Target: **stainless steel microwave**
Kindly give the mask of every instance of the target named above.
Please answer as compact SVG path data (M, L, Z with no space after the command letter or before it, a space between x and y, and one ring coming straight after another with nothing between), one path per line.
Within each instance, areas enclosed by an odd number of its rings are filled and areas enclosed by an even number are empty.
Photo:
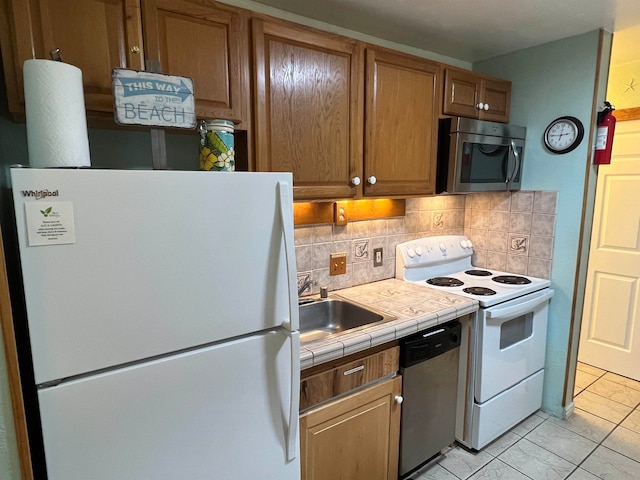
M458 193L492 191L508 191L520 189L523 163L526 128L517 126L459 117L452 117L439 120L436 192Z

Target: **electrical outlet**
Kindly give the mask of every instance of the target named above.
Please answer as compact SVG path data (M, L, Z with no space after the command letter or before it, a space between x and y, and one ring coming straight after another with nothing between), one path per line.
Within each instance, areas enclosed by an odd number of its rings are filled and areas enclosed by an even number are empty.
M379 267L383 265L383 249L384 248L380 247L379 248L375 248L373 252L374 252L373 266L375 267Z
M346 261L347 255L345 251L340 253L330 253L330 276L346 274L346 265L347 259Z

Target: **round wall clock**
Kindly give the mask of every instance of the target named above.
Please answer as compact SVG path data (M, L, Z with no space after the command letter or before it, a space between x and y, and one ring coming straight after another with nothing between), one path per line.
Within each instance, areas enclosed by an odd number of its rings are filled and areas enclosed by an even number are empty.
M544 133L544 142L548 150L557 154L562 154L570 152L578 146L584 137L584 127L580 120L571 116L562 116L552 121L547 127Z

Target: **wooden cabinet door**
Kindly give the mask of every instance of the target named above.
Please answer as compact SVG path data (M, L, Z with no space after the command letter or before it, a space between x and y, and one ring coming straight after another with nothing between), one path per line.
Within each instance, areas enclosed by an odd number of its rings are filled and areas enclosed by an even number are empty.
M301 464L302 480L388 480L397 478L398 468L400 405L394 398L401 393L401 377L398 376L313 410L301 417Z
M386 51L369 48L367 52L365 92L366 91L365 123L364 196L380 196L433 194L435 190L439 88L439 66L427 60Z
M256 165L259 171L293 171L294 199L348 198L357 195L358 189L350 180L354 177L361 177L362 161L362 61L361 48L356 41L278 22L271 22L253 19L254 82Z
M445 77L443 113L447 115L454 115L473 118L478 118L478 110L477 106L479 102L480 79L471 72L453 69L445 69Z
M443 113L449 115L453 115L505 123L509 121L510 109L511 82L490 78L467 71L448 68L445 72L445 79ZM478 107L482 103L483 108Z
M511 82L506 81L484 79L482 81L482 96L484 103L489 106L488 110L480 112L480 118L486 120L508 123L510 115Z
M82 69L86 109L95 112L113 112L112 81L112 68L129 68L139 70L144 68L144 56L141 27L140 0L11 0L11 18L15 28L13 72L9 72L8 77L16 80L7 84L12 112L24 112L24 99L22 67L24 61L33 58L51 59L50 52L58 48L64 61Z
M194 82L194 88L197 117L202 119L223 118L239 123L239 128L247 129L247 107L249 94L248 71L248 21L238 10L214 4L184 0L143 0L144 31L149 67L157 67L162 73L190 77Z

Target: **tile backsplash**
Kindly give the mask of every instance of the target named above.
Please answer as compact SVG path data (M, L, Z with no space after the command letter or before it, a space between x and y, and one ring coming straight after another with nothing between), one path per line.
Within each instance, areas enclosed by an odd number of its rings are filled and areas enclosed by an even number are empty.
M468 194L466 202L464 228L464 234L474 243L474 254L471 261L475 266L550 279L557 203L557 192L543 191L520 191L515 193L504 192Z
M444 195L406 199L406 216L354 222L341 226L330 224L295 227L295 243L299 289L307 280L312 282L301 294L318 293L321 285L333 290L395 277L395 245L415 238L439 235L466 234L474 243L473 265L517 273L549 278L555 223L557 192L520 192L513 193L504 192L457 195ZM347 271L345 275L329 276L329 254L345 252L347 256ZM373 250L383 248L383 264L379 267L373 267Z

